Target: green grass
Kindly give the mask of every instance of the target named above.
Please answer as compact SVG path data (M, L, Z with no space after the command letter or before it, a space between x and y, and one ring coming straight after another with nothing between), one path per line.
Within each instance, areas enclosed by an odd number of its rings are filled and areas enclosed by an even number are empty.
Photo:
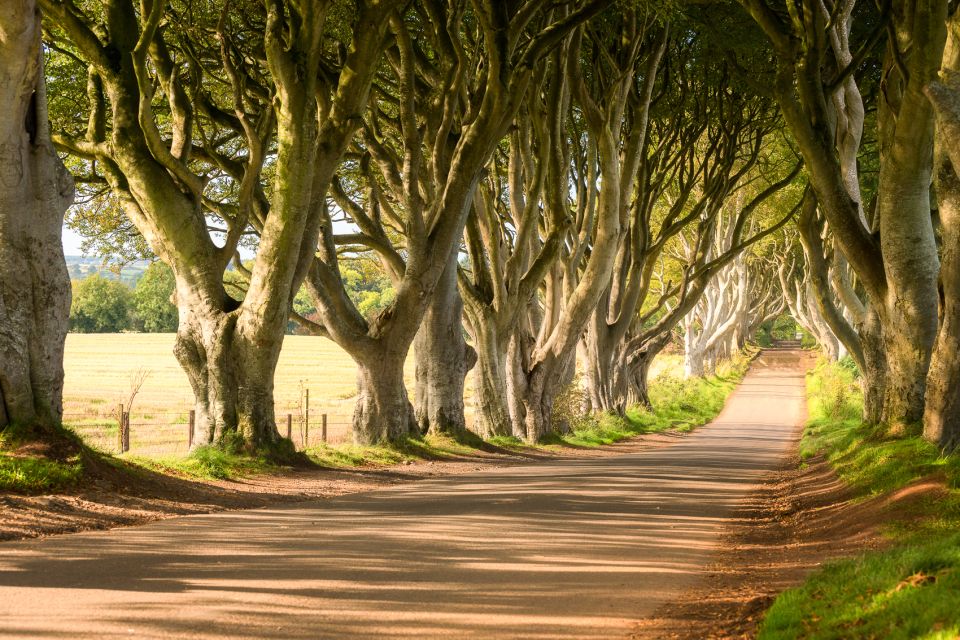
M233 453L214 446L201 446L184 457L173 457L149 458L124 455L123 459L137 466L163 473L178 475L201 479L231 479L258 474L279 471L280 466L264 457L255 457Z
M669 373L661 375L650 384L649 391L653 409L630 408L625 417L601 413L576 418L570 434L552 434L536 445L530 445L513 436L496 436L485 441L469 433L461 442L445 436L428 436L422 439L409 438L400 443L375 446L341 445L322 445L310 448L306 453L318 465L332 467L356 467L370 465L395 465L422 459L442 459L472 454L487 445L509 450L537 448L556 449L565 447L590 448L599 447L639 435L670 430L687 431L713 420L723 407L727 397L744 375L749 365L751 353L720 366L717 375L708 378L685 380Z
M71 433L63 431L42 436L39 443L36 434L17 425L7 425L0 433L0 491L10 491L20 493L35 493L65 489L78 484L83 474L79 443ZM42 451L51 443L59 447L60 454L56 460L50 458L45 455L36 455L38 446Z
M506 449L520 449L528 446L521 440L514 436L495 436L486 440L492 445Z
M687 432L714 419L722 409L728 396L742 379L748 368L752 354L745 354L720 366L716 374L710 377L686 379L667 373L652 381L648 389L652 408L634 407L629 409L624 417L607 414L597 414L579 419L574 425L571 433L553 438L548 444L582 447L598 447L639 435L673 430Z
M0 452L0 491L12 491L22 493L32 493L64 489L77 484L82 476L83 468L79 460L64 462L53 461L37 457L11 455Z
M767 614L759 637L780 639L803 638L813 639L882 638L889 640L920 638L956 638L960 631L960 533L920 544L904 544L885 552L873 553L857 559L833 564L811 577L801 588L788 591L781 595Z
M422 438L408 438L398 443L370 446L348 444L332 445L324 444L309 448L305 453L315 463L321 466L337 468L368 466L383 466L401 464L418 460L430 460L447 459L462 455L473 454L484 445L484 441L478 437L468 433L460 440L444 435L428 435Z
M801 455L806 458L822 453L844 481L849 484L861 499L889 494L921 478L941 479L947 487L943 496L925 499L911 506L911 511L884 530L891 543L888 548L830 564L811 576L805 583L780 595L769 610L760 629L760 639L802 638L807 639L857 638L956 638L960 632L960 467L960 455L942 456L937 448L917 437L889 438L881 428L862 424L859 418L862 400L850 368L821 362L808 379L808 394L811 419L801 441Z
M335 445L324 444L309 448L306 452L309 458L317 464L321 466L337 468L356 467L374 465L392 465L414 460L415 456L406 453L394 446L389 445L365 446L349 444Z

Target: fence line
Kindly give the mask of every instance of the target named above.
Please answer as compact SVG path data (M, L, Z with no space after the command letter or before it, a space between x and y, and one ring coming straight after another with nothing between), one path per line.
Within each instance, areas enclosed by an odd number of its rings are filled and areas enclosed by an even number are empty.
M63 414L63 424L76 432L87 444L108 453L131 452L142 455L160 455L183 454L189 451L200 436L194 409L132 411L120 404L112 406L96 403L96 408L88 411L70 411ZM297 451L323 444L337 444L352 441L352 413L340 413L348 403L328 399L322 410L311 410L310 405L310 389L304 388L298 404L275 411L275 422L280 435L290 439Z
M185 453L191 449L199 436L195 409L175 411L150 411L131 412L122 403L112 407L103 406L100 411L64 412L63 423L76 432L87 444L108 453L120 453L131 452L144 455L164 455ZM278 431L292 441L296 449L300 450L325 443L335 444L350 440L352 432L352 415L330 415L324 411L310 410L309 389L305 389L302 403L288 409L278 411L275 416Z

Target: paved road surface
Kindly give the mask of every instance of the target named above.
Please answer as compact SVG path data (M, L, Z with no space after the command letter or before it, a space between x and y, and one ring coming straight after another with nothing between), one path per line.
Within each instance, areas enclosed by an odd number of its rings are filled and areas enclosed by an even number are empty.
M45 540L0 544L0 637L9 638L433 638L601 638L625 636L635 619L642 618L692 583L710 560L720 533L736 505L784 455L803 416L803 378L794 353L769 352L758 361L716 422L667 447L634 454L527 465L429 481L314 503L170 519L140 527L62 536Z

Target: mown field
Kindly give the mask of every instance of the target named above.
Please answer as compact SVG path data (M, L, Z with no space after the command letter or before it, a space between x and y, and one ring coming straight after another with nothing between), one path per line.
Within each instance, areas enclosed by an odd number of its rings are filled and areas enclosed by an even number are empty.
M131 449L138 453L176 453L186 449L186 421L193 402L189 382L173 355L174 334L70 334L67 338L65 360L65 422L94 444L111 451L116 445L118 405L128 405L132 382L142 369L146 376L131 408ZM322 413L328 415L329 440L346 438L356 390L356 369L348 355L328 339L306 336L288 336L284 342L276 377L276 413L283 432L287 414L292 414L294 441L301 437L301 420L304 391L310 391L310 441L320 437L319 426ZM412 357L407 367L408 386L412 390L413 364Z
M141 370L146 375L134 400L131 412L131 451L142 454L167 454L185 451L187 414L192 407L192 393L185 375L173 355L174 334L71 334L67 337L65 361L65 421L93 444L109 451L117 447L117 414L120 403L129 406L131 384ZM356 368L348 355L331 341L313 336L286 336L276 375L276 412L281 431L285 430L287 413L292 416L294 441L301 445L303 436L302 421L304 390L310 391L309 443L320 437L319 427L322 414L328 415L328 441L347 440L356 391ZM668 370L676 374L679 363L678 356L664 356L655 363L653 374ZM474 416L472 380L468 378L465 399L468 423ZM408 390L413 391L414 364L412 356L405 367Z

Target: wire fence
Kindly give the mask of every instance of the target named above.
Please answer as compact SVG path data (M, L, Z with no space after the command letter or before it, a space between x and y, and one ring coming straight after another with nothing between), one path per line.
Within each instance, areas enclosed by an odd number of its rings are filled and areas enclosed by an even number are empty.
M197 424L196 415L193 410L159 412L151 411L125 411L122 404L112 410L103 408L98 412L93 411L64 413L63 423L75 432L90 446L104 452L113 454L130 452L135 455L152 456L185 455L194 443L202 440L202 426ZM351 416L331 414L304 405L277 411L275 418L278 430L282 436L290 438L298 451L324 443L337 444L351 441Z

